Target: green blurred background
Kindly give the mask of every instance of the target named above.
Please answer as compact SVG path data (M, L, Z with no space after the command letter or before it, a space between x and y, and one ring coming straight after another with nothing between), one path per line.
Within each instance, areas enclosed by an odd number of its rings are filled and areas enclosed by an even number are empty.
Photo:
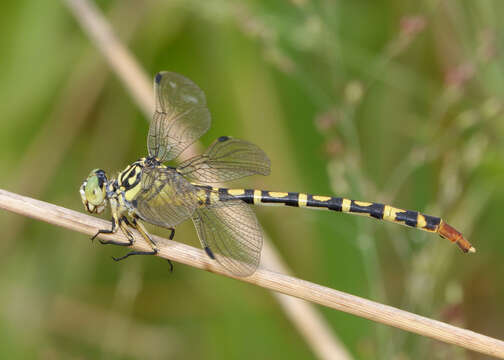
M344 196L356 199L384 202L442 217L465 234L479 252L464 256L456 247L434 235L360 217L288 208L255 208L260 221L297 277L499 338L504 338L504 244L502 237L504 161L504 66L502 58L504 2L498 1L318 1L306 0L276 1L186 0L163 1L99 1L98 6L150 76L161 70L176 71L192 79L205 91L213 117L212 129L201 140L207 146L218 136L231 135L258 144L272 159L272 176L255 177L233 185ZM116 265L109 256L122 254L126 249L90 243L87 236L2 211L0 217L3 235L0 242L0 358L215 359L314 359L314 354L271 295L264 289L177 264L172 275L161 259L138 256ZM61 1L3 1L0 6L0 188L84 212L77 190L91 168L100 167L113 174L146 153L147 121L122 84ZM325 308L316 307L356 359L483 359L477 354ZM176 240L199 246L191 222L179 226Z

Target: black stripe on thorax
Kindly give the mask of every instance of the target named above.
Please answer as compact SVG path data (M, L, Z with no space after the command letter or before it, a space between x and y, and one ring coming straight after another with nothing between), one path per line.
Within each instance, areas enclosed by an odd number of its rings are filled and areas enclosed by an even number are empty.
M134 164L121 173L119 177L121 187L122 186L126 190L128 190L136 186L141 181L142 173L142 167L138 165ZM134 177L134 180L132 184L129 183L129 180Z
M120 173L119 174L117 179L120 186L122 186L124 182L126 182L127 177L129 176L132 169L132 166L130 165Z

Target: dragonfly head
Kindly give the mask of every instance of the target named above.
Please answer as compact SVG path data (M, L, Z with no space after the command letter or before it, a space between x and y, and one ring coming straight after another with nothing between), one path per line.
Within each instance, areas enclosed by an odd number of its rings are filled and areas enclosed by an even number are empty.
M95 169L90 172L87 178L83 183L80 189L80 193L82 201L87 211L91 213L101 213L104 209L106 205L106 192L107 178L104 171L100 169Z

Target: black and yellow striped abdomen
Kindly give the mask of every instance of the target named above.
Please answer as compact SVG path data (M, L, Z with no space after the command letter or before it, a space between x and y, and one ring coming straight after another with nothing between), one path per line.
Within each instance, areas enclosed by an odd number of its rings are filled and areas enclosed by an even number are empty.
M256 205L277 206L281 205L285 206L300 207L323 210L329 210L346 213L372 217L373 218L416 228L430 232L437 233L442 237L456 243L465 252L474 252L475 250L467 240L456 230L438 217L431 216L415 211L401 209L389 205L371 202L358 201L340 197L325 196L294 192L279 192L251 189L237 189L215 188L204 186L200 186L206 203L211 203L213 197L218 197L219 201L224 201L234 199L239 199L249 204Z

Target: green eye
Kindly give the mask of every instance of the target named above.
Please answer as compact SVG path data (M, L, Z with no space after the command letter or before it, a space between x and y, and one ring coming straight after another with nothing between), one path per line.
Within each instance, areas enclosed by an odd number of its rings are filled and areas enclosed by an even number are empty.
M85 187L85 196L88 201L93 205L97 206L103 203L105 198L105 194L103 186L104 184L103 180L99 178L98 173L98 169L91 171L91 172L87 180L87 183Z

